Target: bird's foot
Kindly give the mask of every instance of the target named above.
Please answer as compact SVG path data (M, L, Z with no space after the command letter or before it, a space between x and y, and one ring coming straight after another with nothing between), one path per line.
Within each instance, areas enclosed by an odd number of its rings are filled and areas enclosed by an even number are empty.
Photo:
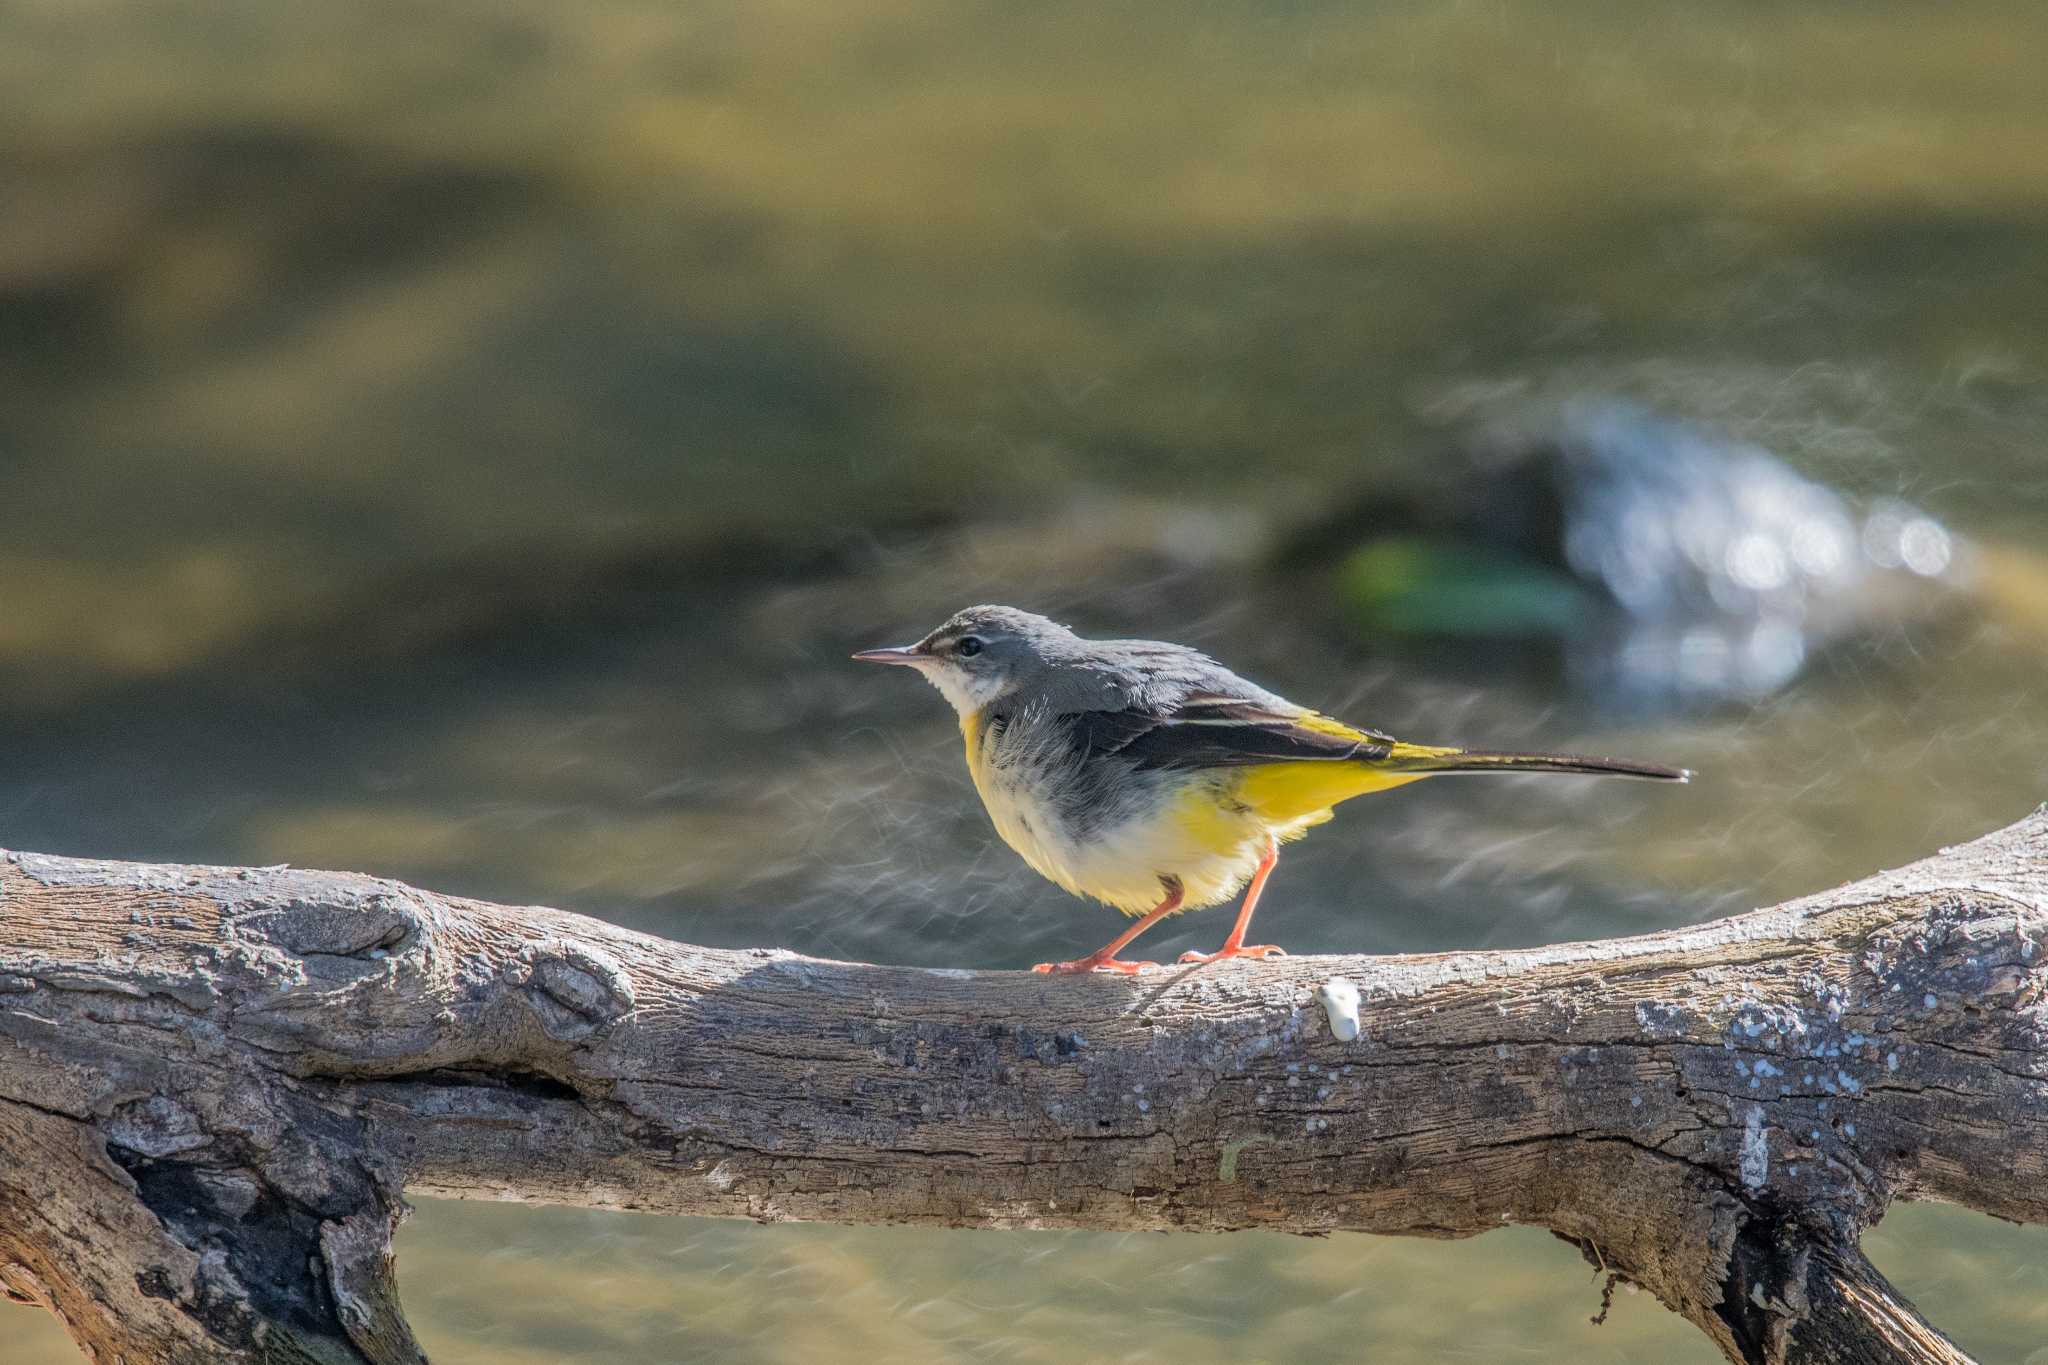
M1144 969L1159 967L1158 963L1150 961L1129 961L1098 953L1071 961L1035 964L1031 970L1036 974L1083 974L1095 972L1134 974Z
M1181 963L1205 963L1236 958L1246 958L1261 960L1286 956L1286 950L1278 945L1261 945L1227 944L1215 953L1186 952L1177 960Z

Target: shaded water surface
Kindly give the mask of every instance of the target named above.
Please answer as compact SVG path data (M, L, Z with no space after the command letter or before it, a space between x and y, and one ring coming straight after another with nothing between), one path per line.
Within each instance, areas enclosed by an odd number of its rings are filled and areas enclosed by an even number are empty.
M932 965L1010 968L1095 947L1119 922L1038 882L988 832L940 701L907 676L859 671L848 649L909 639L967 601L1016 601L1095 632L1184 638L1302 701L1418 739L1614 750L1700 769L1689 789L1526 780L1432 784L1354 805L1282 861L1260 932L1299 951L1484 948L1660 929L1827 886L2007 823L2047 796L2048 280L2048 104L2039 79L2048 8L2018 0L1946 4L1136 5L582 3L95 6L0 0L0 480L0 845L80 854L349 867L512 902L546 901L690 941ZM449 1361L1170 1360L1708 1360L1697 1334L1640 1296L1594 1327L1600 1279L1566 1246L1523 1229L1461 1243L768 1227L436 1202L400 1236L402 1291L435 1358ZM1355 544L1305 534L1397 487L1476 505L1484 488L1439 461L1475 411L1585 397L1762 449L1863 506L1910 501L1969 546L1971 578L1935 606L1884 603L1736 699L1660 709L1587 685L1589 637L1521 630L1442 641L1377 630L1342 594ZM1871 1234L1879 1264L1961 1343L1991 1361L2048 1361L2048 1233L1912 1205ZM53 1323L0 1306L0 1362L72 1359ZM1221 911L1165 925L1149 954L1215 946Z

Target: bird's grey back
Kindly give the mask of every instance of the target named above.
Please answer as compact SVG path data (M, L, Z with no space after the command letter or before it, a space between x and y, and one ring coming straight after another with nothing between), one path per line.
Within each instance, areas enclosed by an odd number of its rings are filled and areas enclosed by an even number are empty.
M1239 676L1195 649L1174 643L1149 640L1090 640L1045 617L1008 606L984 605L962 609L931 635L932 639L977 634L1001 643L990 647L1012 655L1009 695L992 709L1029 705L1054 713L1137 710L1165 715L1192 696L1205 695L1243 699L1292 714L1302 709Z
M1157 714L1170 713L1191 697L1202 696L1244 699L1290 713L1299 709L1192 648L1166 642L1142 640L1086 641L1086 657L1048 669L1045 694L1055 710L1131 710Z

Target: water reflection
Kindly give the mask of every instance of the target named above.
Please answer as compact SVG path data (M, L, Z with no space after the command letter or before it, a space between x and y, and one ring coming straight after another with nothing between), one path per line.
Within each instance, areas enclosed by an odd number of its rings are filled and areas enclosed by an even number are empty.
M0 175L0 472L11 515L0 551L0 843L83 853L358 867L515 902L548 900L677 937L933 965L1022 966L1089 936L1096 912L1039 883L987 833L946 719L849 675L843 653L972 600L1018 601L1097 631L1188 638L1301 701L1424 739L1604 745L1700 767L1682 803L1565 787L1426 788L1365 802L1300 850L1261 915L1303 951L1500 946L1652 928L1810 890L2005 822L2048 793L2038 682L2048 631L2048 481L2040 459L2048 118L2037 69L2048 7L2004 0L1904 9L1580 1L1551 7L740 5L291 6L222 0L193 12L0 3ZM1640 1303L1600 1332L1575 1326L1585 1271L1529 1235L1469 1243L966 1239L877 1230L762 1230L436 1206L408 1236L401 1278L444 1358L681 1359L713 1340L733 1359L792 1359L854 1339L887 1356L1327 1353L1369 1335L1376 1359L1439 1359L1467 1321L1484 1357L1666 1359L1687 1340ZM1578 545L1388 543L1365 576L1431 580L1424 616L1539 625L1462 644L1361 629L1342 577L1354 541L1300 564L1280 552L1356 489L1370 502L1431 479L1464 505L1496 486L1454 477L1434 396L1530 376L1581 476ZM1903 1209L1884 1224L1889 1267L1950 1266L1925 1306L1990 1358L2038 1340L2040 1238ZM777 1285L802 1281L845 1312L788 1312ZM1209 946L1214 924L1193 916L1158 949ZM1652 701L1721 698L1675 720ZM1937 605L1968 569L1969 611ZM1627 603L1600 636L1584 611Z
M1658 712L1764 700L1793 680L1823 650L1889 636L1940 617L1967 619L1986 609L1976 598L1978 554L1931 515L1899 497L1855 499L1803 475L1761 445L1664 415L1630 399L1578 393L1562 399L1497 401L1464 420L1454 448L1429 480L1372 488L1349 509L1301 533L1286 557L1297 564L1339 551L1345 555L1334 582L1356 628L1368 636L1421 640L1555 640L1566 678L1611 712Z
M1554 483L1565 563L1620 608L1622 619L1607 619L1572 640L1569 659L1582 681L1626 705L1765 698L1792 680L1814 652L1850 636L1894 632L1908 614L1930 616L1944 601L1935 591L1913 597L1914 579L1960 587L1955 543L1940 522L1904 501L1885 498L1861 513L1842 494L1795 472L1770 451L1657 415L1631 403L1582 398L1567 402L1551 419L1499 418L1484 430L1482 462L1502 476L1511 468Z

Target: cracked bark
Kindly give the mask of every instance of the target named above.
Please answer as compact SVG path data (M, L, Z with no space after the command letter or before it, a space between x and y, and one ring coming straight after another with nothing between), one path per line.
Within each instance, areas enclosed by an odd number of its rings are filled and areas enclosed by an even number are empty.
M1963 1360L1858 1252L1858 1236L1897 1198L1940 1198L2010 1220L2048 1222L2048 810L2008 829L1895 872L1769 910L1658 935L1522 951L1216 964L1119 979L932 971L691 948L549 909L495 907L350 874L129 864L7 854L0 875L0 1291L56 1311L88 1356L109 1361L420 1361L396 1298L389 1250L404 1191L753 1218L966 1225L1471 1235L1512 1222L1547 1227L1698 1325L1731 1360L1765 1363ZM1359 987L1363 1033L1339 1042L1316 994L1335 975Z

